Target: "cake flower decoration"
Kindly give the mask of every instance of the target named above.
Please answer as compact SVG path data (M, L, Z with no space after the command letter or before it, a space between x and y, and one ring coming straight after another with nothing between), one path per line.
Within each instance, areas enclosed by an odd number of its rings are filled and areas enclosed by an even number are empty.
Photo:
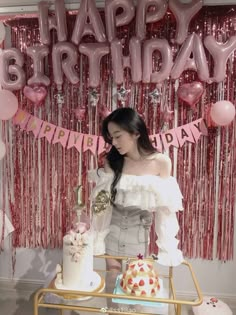
M77 262L78 262L79 259L81 254L82 254L84 249L88 244L88 236L86 232L87 231L86 226L87 225L83 223L79 223L77 229L77 230L78 231L70 230L69 234L66 235L66 242L69 246L69 255L73 256L72 257L72 261Z
M77 233L83 234L84 233L87 231L87 224L82 222L76 222L73 227L73 231Z

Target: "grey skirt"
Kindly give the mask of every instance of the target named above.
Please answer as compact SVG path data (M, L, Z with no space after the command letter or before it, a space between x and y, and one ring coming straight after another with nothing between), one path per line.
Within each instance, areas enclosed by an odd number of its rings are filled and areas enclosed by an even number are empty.
M106 253L110 255L119 256L131 256L136 257L139 253L145 256L148 252L149 236L150 227L152 222L152 213L132 207L123 207L115 205L112 211L112 217L110 227L110 232L107 236L105 240L106 248Z

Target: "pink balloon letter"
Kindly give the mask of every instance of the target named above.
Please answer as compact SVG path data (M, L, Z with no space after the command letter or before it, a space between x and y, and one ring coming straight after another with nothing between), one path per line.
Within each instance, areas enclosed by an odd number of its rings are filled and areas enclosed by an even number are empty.
M175 79L179 78L183 71L188 70L193 70L197 71L199 79L202 81L209 81L209 74L208 65L203 45L201 40L199 36L194 33L193 32L186 40L183 44L177 56L173 67L171 71L171 78ZM193 58L190 58L191 54L193 54Z
M43 46L39 46L35 46L27 47L27 55L28 55L32 58L33 62L33 67L34 73L32 77L27 81L28 85L38 84L42 84L46 86L47 86L51 83L50 82L49 78L44 74L44 64L43 60L49 53L49 49L47 46L41 45Z
M167 10L167 0L141 0L143 1L138 1L137 7L136 22L136 36L141 39L144 39L146 36L146 23L149 23L156 22L162 19L165 14ZM155 6L155 10L151 12L148 12L148 8L151 6Z
M14 48L10 48L10 49L3 50L1 54L0 55L0 79L2 87L8 90L18 90L22 88L25 84L25 74L22 68L22 67L24 63L24 59L22 54L18 49ZM12 80L9 75L15 75L17 79L13 80ZM10 61L11 61L13 60L16 62L12 65L10 65Z
M53 47L52 55L53 69L54 78L55 82L59 87L60 89L63 82L63 72L69 81L73 84L75 84L79 82L79 78L77 73L75 70L75 65L77 64L78 58L77 50L73 44L68 42L62 42L55 44ZM62 58L64 54L66 54L66 58Z
M123 56L122 51L122 44L120 40L116 39L112 41L111 46L112 65L114 78L115 83L120 84L124 83L124 68L128 67L131 68L131 73L132 81L136 83L141 81L142 77L141 58L141 44L139 39L135 37L132 37L129 43L129 46L130 56Z
M208 50L212 56L214 61L214 71L213 78L209 79L215 82L220 82L224 80L226 72L226 64L228 59L231 54L236 48L236 36L231 36L227 42L225 43L218 43L213 36L210 35L205 38L204 42L205 46Z
M38 4L39 14L39 19L38 17L40 34L41 39L41 43L46 45L50 44L51 40L50 39L50 30L52 29L56 29L57 33L58 41L66 41L67 37L66 11L65 10L64 0L55 0L55 16L51 17L48 16L48 10L49 6L47 2L42 1Z
M80 8L77 16L73 32L72 37L71 39L73 43L77 45L80 43L81 39L84 35L94 35L96 40L99 42L105 42L106 40L106 36L104 26L99 13L96 7L94 0L81 0ZM87 21L88 17L90 22L89 24Z
M188 33L189 24L193 16L202 8L203 2L202 0L193 0L189 3L182 3L178 0L169 0L169 7L176 19L177 26L176 27L176 34L174 42L178 44L182 44L186 38Z
M110 52L109 45L104 43L87 43L83 44L80 44L79 49L80 53L84 54L84 55L88 56L89 62L89 80L88 85L91 87L96 87L99 85L100 81L100 66L101 58L106 55Z
M132 20L135 14L135 8L132 0L107 0L105 4L105 9L106 29L107 35L109 42L110 42L116 38L116 27L126 25ZM116 12L118 8L122 8L123 9L122 13L116 16Z
M145 83L149 83L150 81L154 83L159 83L168 78L168 77L170 73L173 62L172 59L172 52L167 40L163 39L152 39L144 42L143 64L143 77L142 81ZM152 73L152 66L153 62L152 59L152 55L155 50L157 50L160 52L162 59L161 69L157 72Z

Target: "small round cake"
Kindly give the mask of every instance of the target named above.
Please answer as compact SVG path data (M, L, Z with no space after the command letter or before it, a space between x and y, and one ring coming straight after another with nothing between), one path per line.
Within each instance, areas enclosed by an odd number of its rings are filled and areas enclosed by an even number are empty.
M156 295L160 289L160 286L158 276L153 267L153 262L150 260L144 260L140 259L138 260L134 260L129 263L127 271L123 275L120 282L120 285L124 292L129 295L140 296L144 296L151 297Z

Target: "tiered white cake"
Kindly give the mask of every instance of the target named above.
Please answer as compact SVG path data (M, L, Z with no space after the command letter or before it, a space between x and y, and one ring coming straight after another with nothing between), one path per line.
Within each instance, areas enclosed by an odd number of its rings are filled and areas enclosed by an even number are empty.
M62 275L63 285L69 288L77 290L81 289L85 290L89 288L91 284L93 276L93 239L91 233L87 232L82 234L71 231L70 234L65 235L63 239L63 268Z
M72 230L67 234L63 237L63 266L58 265L56 270L57 274L56 278L55 283L56 288L60 289L86 291L91 291L99 285L100 279L99 275L93 270L93 235L91 231L86 231L86 224L80 223L76 230Z

